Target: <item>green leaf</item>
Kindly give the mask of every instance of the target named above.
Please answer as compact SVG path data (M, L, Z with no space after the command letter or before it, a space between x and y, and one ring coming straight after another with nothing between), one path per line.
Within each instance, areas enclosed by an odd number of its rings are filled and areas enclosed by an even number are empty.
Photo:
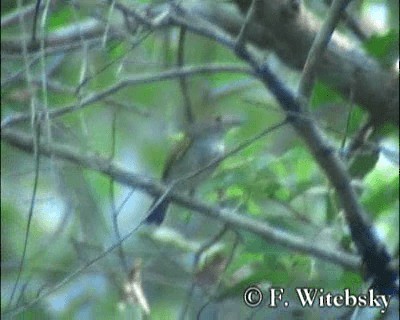
M369 212L375 216L377 216L382 212L394 207L395 202L398 202L399 182L399 176L389 177L381 173L376 173L374 170L368 177L366 182L368 186L362 197L362 202Z
M350 173L352 177L358 178L362 178L374 169L379 158L379 153L377 152L370 152L372 153L364 154L359 154L353 159L349 168L349 173Z
M316 109L322 105L326 104L335 103L339 103L344 102L342 98L336 91L325 84L319 81L317 81L314 87L311 99L311 108Z
M395 30L391 30L383 35L374 35L363 44L365 49L368 53L374 57L384 66L391 66L395 61L398 57L398 52L399 34Z

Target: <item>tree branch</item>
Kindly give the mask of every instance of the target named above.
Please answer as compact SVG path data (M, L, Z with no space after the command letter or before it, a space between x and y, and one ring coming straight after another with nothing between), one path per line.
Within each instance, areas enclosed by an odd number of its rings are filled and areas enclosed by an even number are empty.
M350 88L354 90L354 101L368 112L375 123L389 122L397 126L399 125L399 99L398 72L394 70L383 70L378 63L368 56L360 49L353 45L348 38L339 33L335 32L324 54L317 65L316 72L317 79L334 88L346 98L348 97ZM271 0L264 1L264 10L258 13L248 26L248 41L262 49L271 50L288 66L298 70L302 69L313 41L321 27L321 23L300 1L298 6L288 8L288 3L293 1ZM215 30L219 27L233 37L238 35L245 19L229 4L219 2L199 1L184 1L181 7L195 17L200 17L210 22ZM244 14L252 1L245 0L234 0L242 8Z
M99 92L92 94L87 97L82 99L80 103L65 107L52 110L48 112L48 117L51 119L82 109L107 97L121 90L126 87L136 85L168 80L174 79L183 76L194 76L198 74L227 72L234 73L241 73L255 75L251 68L244 66L228 64L209 64L204 66L188 66L181 68L176 68L161 72L149 73L126 78L111 86ZM5 119L1 122L1 128L9 127L18 123L30 120L32 116L29 112L28 114L20 114L9 117ZM36 115L40 117L46 113L43 112Z
M284 84L270 69L266 63L259 64L255 57L244 47L238 49L236 41L220 32L213 27L209 27L208 23L193 23L189 22L190 15L181 10L178 16L174 15L169 19L180 26L186 26L188 30L215 40L235 52L237 56L253 67L260 80L273 95L287 115L287 119L302 138L316 161L334 187L345 213L346 220L351 232L352 239L366 264L368 276L374 279L374 285L379 293L391 294L398 293L398 271L392 269L390 263L392 258L382 241L378 238L375 230L368 216L361 205L351 183L351 178L344 164L339 158L330 143L313 119L304 116L305 107Z
M52 156L59 159L66 160L106 175L115 181L133 188L137 188L153 196L159 196L164 195L179 204L192 210L232 226L255 234L267 241L278 244L288 249L305 254L309 254L316 257L339 265L345 268L355 271L360 267L360 258L338 250L329 250L306 240L301 237L289 233L272 227L269 224L252 219L248 213L238 214L230 210L212 206L172 191L168 192L169 188L151 179L131 172L114 163L110 163L109 160L95 155L84 155L68 146L57 144L48 144L40 143L38 152L48 157ZM31 135L14 130L7 129L1 131L1 139L5 142L26 152L33 153L33 139Z
M299 86L298 93L305 101L308 105L311 95L315 80L315 72L319 61L323 55L327 47L333 33L337 25L340 20L341 16L347 5L352 0L334 0L327 17L316 36L310 49L304 65L302 75Z

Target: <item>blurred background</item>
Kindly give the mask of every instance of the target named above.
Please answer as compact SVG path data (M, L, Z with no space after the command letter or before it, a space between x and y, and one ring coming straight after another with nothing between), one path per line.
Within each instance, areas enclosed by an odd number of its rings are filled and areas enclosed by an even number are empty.
M256 283L265 292L270 286L281 287L288 291L287 299L296 304L293 287L323 287L326 291L339 292L346 288L358 293L364 288L361 276L343 267L288 249L173 203L161 228L137 227L145 217L153 199L147 192L120 184L103 174L55 157L37 156L19 149L1 140L1 307L4 314L17 310L20 319L179 319L320 319L325 310L249 308L242 302L244 289ZM217 42L174 27L151 28L123 15L118 4L150 16L168 6L168 1L40 1L39 14L35 16L36 1L1 1L1 86L2 126L38 137L44 142L61 144L82 155L93 154L116 163L133 173L159 181L167 154L185 127L185 94L189 97L196 120L216 115L233 115L245 120L243 125L230 131L225 139L228 150L284 120L285 116L274 99L261 83L244 70L248 67L230 51ZM296 235L331 250L339 249L355 254L339 205L330 185L299 138L289 126L285 125L260 138L245 149L227 158L208 181L198 188L193 197L211 205L222 206ZM371 139L362 153L348 159L348 166L361 200L388 249L398 257L399 217L398 128L388 123ZM346 11L363 32L361 36L344 22L337 29L356 47L374 60L385 70L398 70L398 1L365 0L351 2ZM339 152L359 131L368 117L366 112L323 82L317 80L310 103L313 116ZM301 73L286 66L271 50L257 50L288 88L296 91ZM180 49L186 66L209 66L214 71L185 76L186 89L182 89L178 75L159 80L163 73L177 68ZM322 20L328 9L325 1L304 1L305 8ZM239 14L233 2L218 1L204 5L222 5ZM117 240L133 231L120 247L107 251ZM40 111L44 116L39 121L32 115ZM48 116L56 110L64 110L61 115ZM39 41L30 43L33 32ZM19 114L26 118L14 121Z

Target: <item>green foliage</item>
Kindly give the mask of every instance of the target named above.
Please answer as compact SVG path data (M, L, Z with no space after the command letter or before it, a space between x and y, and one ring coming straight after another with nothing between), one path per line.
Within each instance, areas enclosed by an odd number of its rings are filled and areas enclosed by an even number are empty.
M343 99L342 98L336 91L325 84L319 81L317 81L314 87L312 96L311 101L311 103L310 103L313 108L317 108L325 104L330 103L343 103Z
M381 35L374 35L364 43L364 47L367 52L372 56L376 58L382 65L388 67L392 67L394 63L398 58L399 52L398 46L399 40L399 34L395 30L391 30L385 34Z
M77 165L69 165L53 156L48 159L41 155L38 186L24 267L16 295L29 302L48 289L57 289L18 317L26 319L146 319L136 300L127 301L124 291L129 277L136 274L135 285L142 289L151 310L151 319L177 319L186 302L189 316L197 316L203 306L219 308L227 301L234 301L234 308L245 308L249 319L251 310L242 304L243 290L254 283L263 288L309 286L338 291L348 287L359 293L364 282L361 276L338 265L288 248L185 208L172 204L165 223L161 228L141 226L135 230L148 212L152 197L144 191L114 183L114 196L110 190L110 177ZM83 155L98 155L141 176L159 179L169 150L184 127L185 100L178 77L127 85L94 103L81 108L81 102L133 78L154 76L177 67L179 29L171 26L151 28L126 20L116 7L108 7L98 1L56 2L48 10L44 30L49 35L66 27L71 28L88 19L98 18L109 27L107 36L101 34L90 40L76 35L78 47L18 54L5 54L2 58L2 119L22 113L30 115L31 110L55 110L74 105L76 110L54 118L42 117L42 143L59 143ZM296 132L287 124L269 133L223 161L210 179L197 189L193 197L211 206L220 206L253 220L255 224L266 223L277 232L290 232L312 245L351 252L354 246L341 213L342 208L329 182ZM187 91L197 120L220 114L233 114L245 119L245 125L229 132L225 140L229 151L283 120L286 116L261 82L247 74L219 72L186 77ZM15 281L21 256L34 180L35 157L2 143L1 150L2 193L1 197L2 279L5 283L2 293L3 312ZM382 153L357 153L346 164L357 185L362 203L392 250L398 246L398 168L382 162ZM345 138L347 145L367 119L366 113L351 101L352 91L346 98L317 78L311 99L311 117L337 149ZM245 66L234 53L215 41L186 31L184 49L184 65L228 64ZM398 57L398 29L393 29L398 2L386 1L391 27L382 34L373 36L362 44L366 52L385 67L391 66ZM260 51L260 59L272 64L287 87L296 88L299 75L270 55ZM376 142L382 136L398 145L398 128L383 125L375 134ZM145 16L162 1L139 0L127 3ZM19 23L1 30L2 35L20 41L22 32ZM326 16L326 8L321 1L308 1L322 16ZM13 129L31 132L31 118L16 125ZM123 254L115 245L118 237L132 231L136 231L122 243ZM7 0L2 6L8 15L18 4ZM31 16L25 18L25 30L30 36L32 20ZM113 222L113 214L117 215L119 236ZM355 4L351 12L356 16L360 9ZM113 201L119 212L113 212L110 207ZM131 29L114 28L129 24ZM349 33L347 27L341 25L341 31ZM136 262L141 259L143 263L138 268ZM48 86L43 92L43 79ZM259 312L264 319L270 315Z
M362 196L362 201L365 206L372 215L376 217L383 213L387 210L393 210L397 202L398 204L399 177L396 171L398 170L393 170L390 176L387 172L379 171L372 171L366 179L366 183L368 187L364 192Z
M349 168L349 172L353 178L362 178L366 175L373 170L379 158L379 153L377 152L369 152L371 153L367 153L355 155L354 159L353 159Z
M57 28L69 25L76 17L76 15L74 18L75 11L69 6L64 6L58 10L55 11L50 14L47 21L47 26L49 31L53 30L57 30Z
M343 272L341 278L340 277L340 282L342 283L344 288L350 288L352 292L356 292L362 285L362 278L357 275L353 273L347 272Z

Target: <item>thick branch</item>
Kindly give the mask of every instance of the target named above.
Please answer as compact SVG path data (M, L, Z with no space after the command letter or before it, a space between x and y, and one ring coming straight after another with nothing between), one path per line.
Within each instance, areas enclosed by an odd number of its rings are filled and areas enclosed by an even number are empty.
M399 97L398 74L396 70L383 70L376 62L355 46L345 37L335 31L325 53L321 58L316 69L317 78L340 92L347 99L351 89L354 93L354 101L366 110L371 116L375 123L388 122L399 125ZM260 48L274 51L284 63L298 70L302 69L313 41L321 26L321 22L299 2L299 7L287 7L291 1L269 0L264 2L264 10L258 13L248 27L248 40ZM239 34L244 18L232 6L219 2L189 1L182 4L185 9L190 11L193 15L202 17L235 37ZM251 1L235 1L239 4L250 5ZM244 13L247 7L243 6Z
M398 273L392 269L390 262L392 258L384 245L377 236L374 229L369 220L368 216L362 207L351 185L351 178L342 162L334 152L333 148L313 120L303 112L304 108L296 97L270 69L267 64L259 65L254 56L245 47L238 48L235 41L204 23L202 25L189 23L184 19L175 16L170 18L178 25L184 25L189 30L207 37L214 39L234 51L242 59L254 68L259 78L273 95L287 114L287 118L305 142L317 162L335 188L345 212L346 219L351 232L352 238L364 260L368 271L368 276L374 279L374 285L380 293L393 294L398 292Z
M310 254L314 256L337 264L354 271L358 269L360 264L359 258L344 252L336 250L332 251L310 242L298 236L277 229L272 227L266 223L249 218L249 214L238 214L230 210L218 208L179 194L172 192L165 196L177 203L190 209L201 213L212 218L228 224L236 228L248 231L259 236L265 240L275 243L292 250L306 254ZM64 160L68 160L85 168L93 170L111 177L115 181L128 186L142 190L154 196L159 196L164 195L168 191L167 187L155 182L151 179L133 173L96 155L83 155L79 152L70 148L70 147L58 144L47 144L41 143L39 146L39 152L48 157L52 156ZM26 152L33 153L33 141L32 136L15 130L10 130L6 129L1 131L1 137L3 141Z

